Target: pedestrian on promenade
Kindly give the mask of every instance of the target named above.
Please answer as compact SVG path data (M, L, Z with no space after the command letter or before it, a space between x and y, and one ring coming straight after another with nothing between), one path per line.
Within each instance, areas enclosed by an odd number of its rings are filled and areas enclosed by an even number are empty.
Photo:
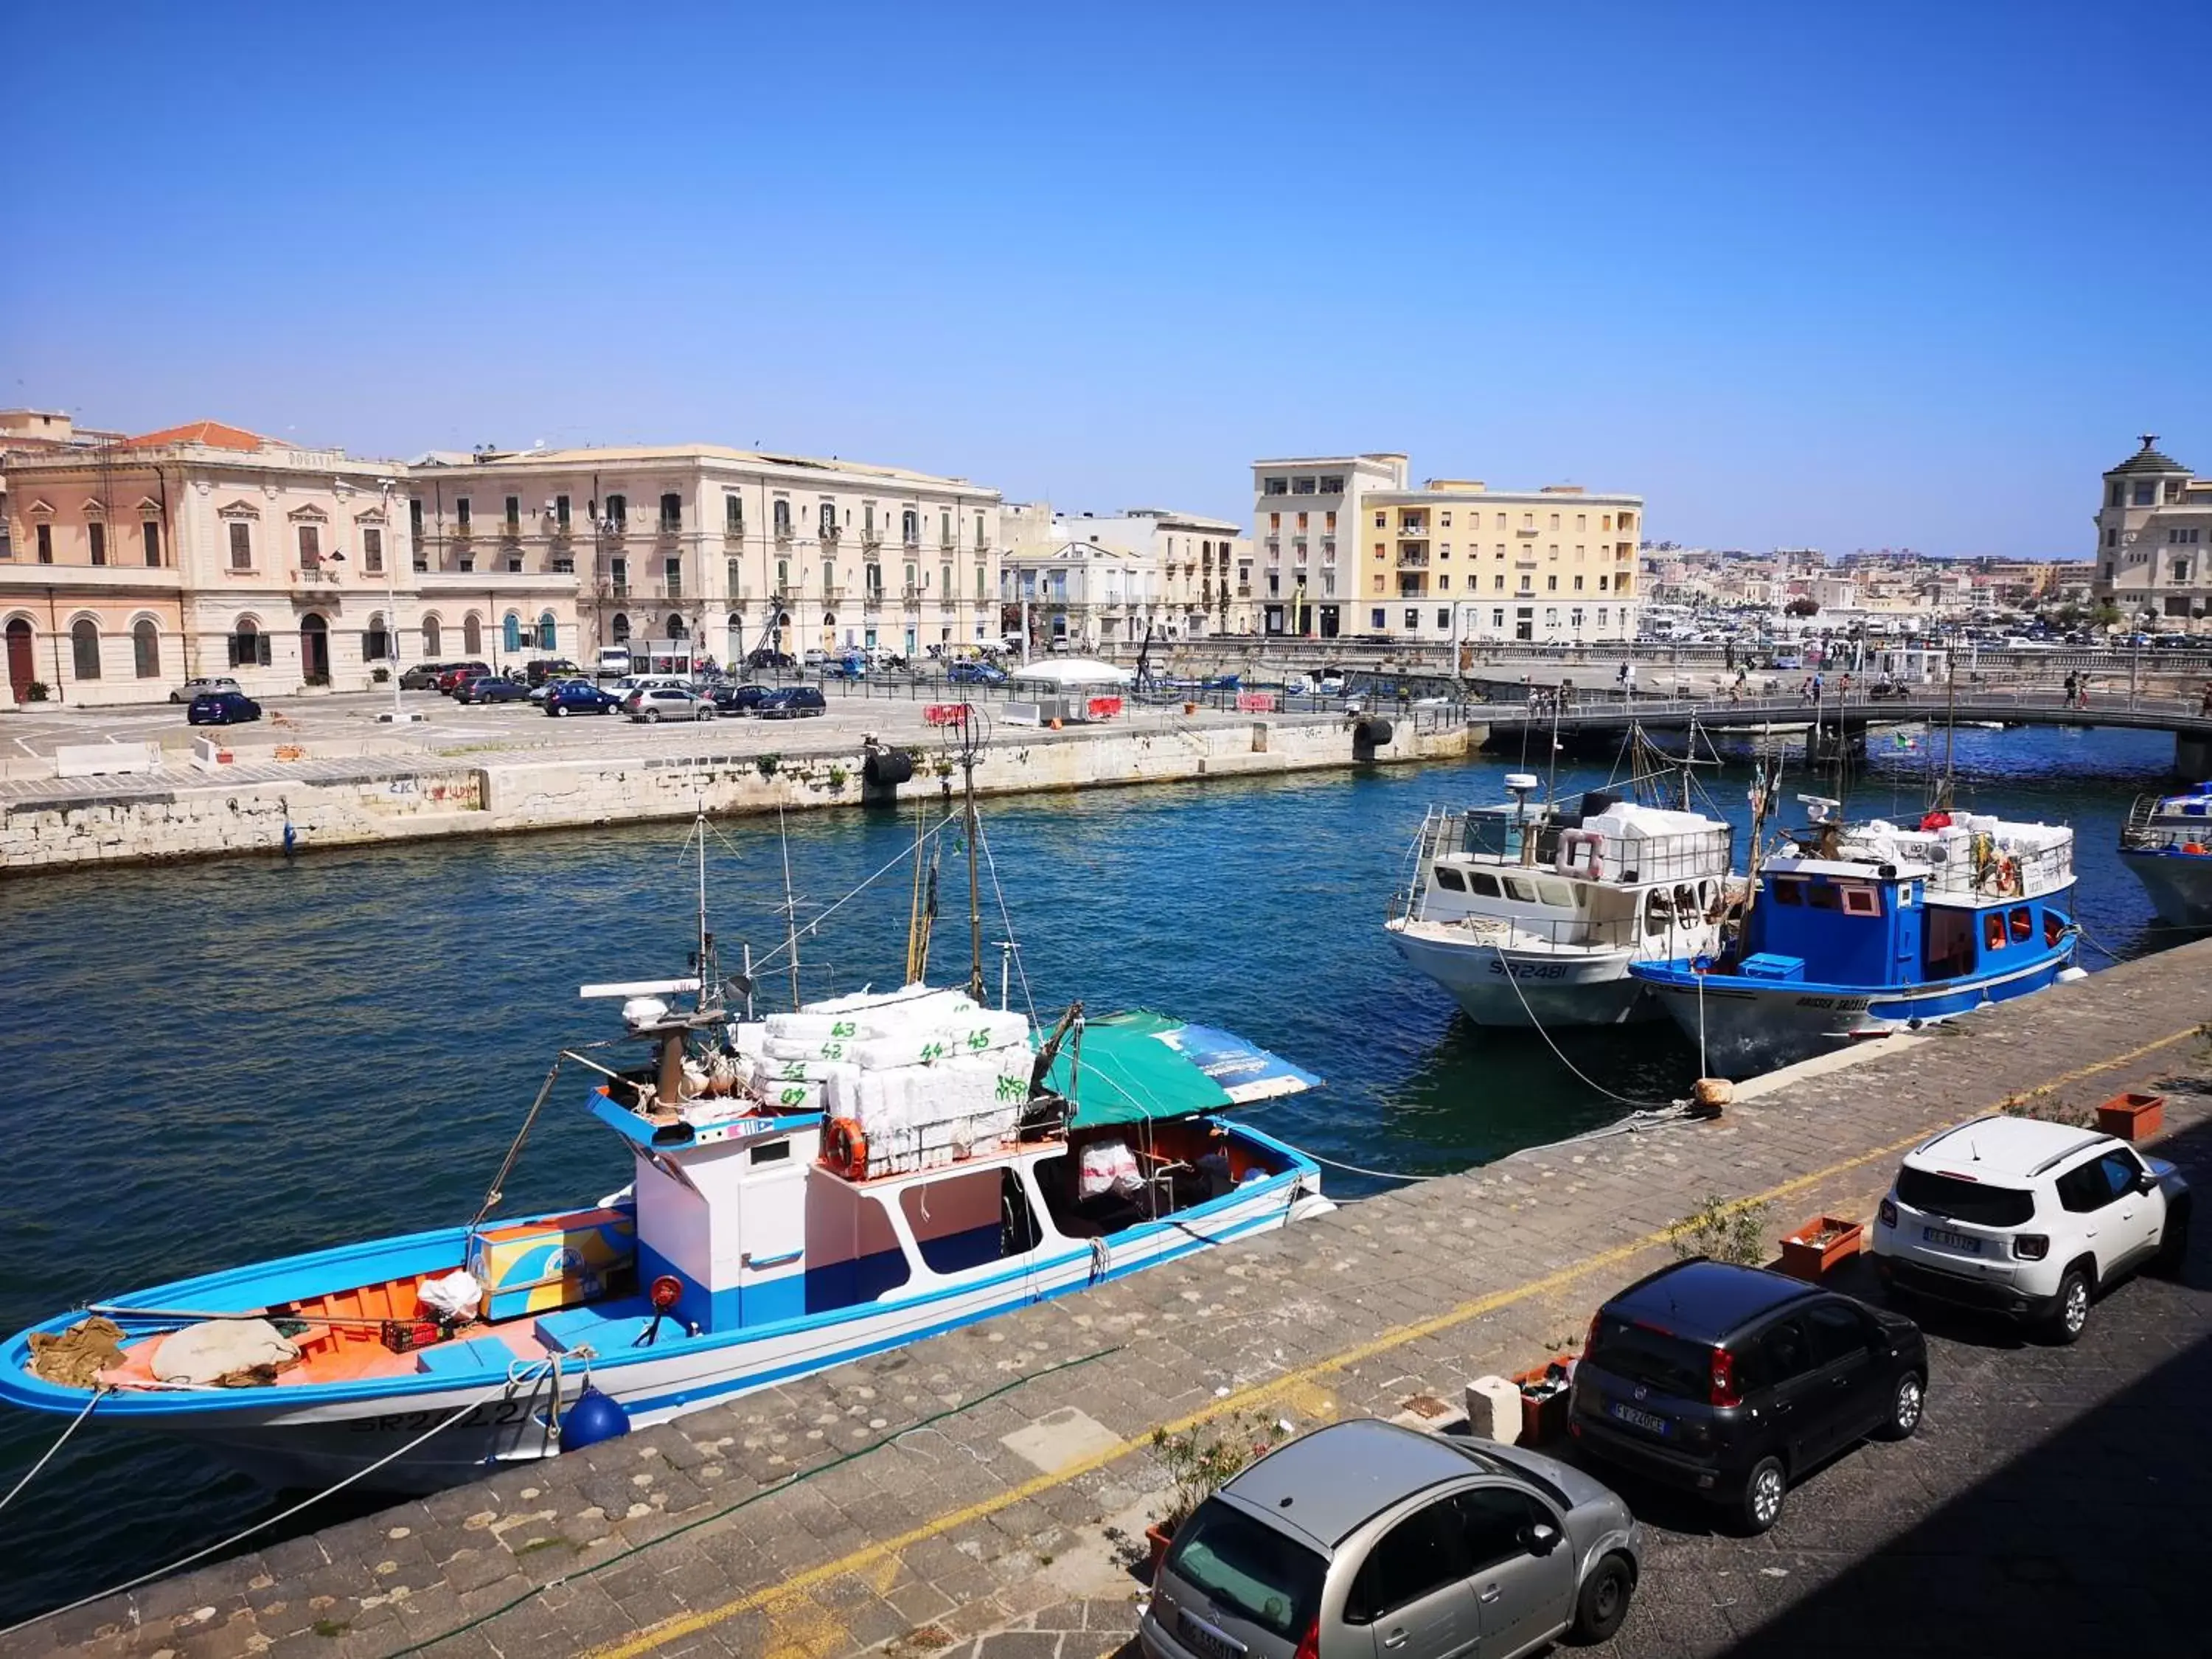
M2212 680L2208 680L2203 686L2200 702L2200 716L2212 717Z
M1573 702L1573 681L1570 678L1563 678L1559 684L1558 695L1561 709L1571 709Z
M2063 683L2064 688L2063 707L2071 708L2075 704L2079 685L2080 677L2077 672L2069 672Z

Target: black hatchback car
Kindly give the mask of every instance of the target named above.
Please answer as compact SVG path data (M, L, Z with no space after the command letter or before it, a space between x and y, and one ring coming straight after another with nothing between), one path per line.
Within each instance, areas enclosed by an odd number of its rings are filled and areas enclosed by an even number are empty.
M826 711L826 703L821 690L812 686L791 686L772 690L756 704L754 712L762 719L784 719L823 715Z
M1929 1376L1925 1339L1905 1316L1774 1273L1699 1259L1672 1265L1618 1293L1594 1317L1584 1354L1574 1370L1569 1431L1589 1455L1733 1507L1746 1530L1763 1533L1779 1518L1788 1487L1830 1457L1869 1436L1902 1440L1917 1429Z
M709 694L718 713L725 714L741 714L757 711L765 698L771 695L770 688L749 683L716 686Z

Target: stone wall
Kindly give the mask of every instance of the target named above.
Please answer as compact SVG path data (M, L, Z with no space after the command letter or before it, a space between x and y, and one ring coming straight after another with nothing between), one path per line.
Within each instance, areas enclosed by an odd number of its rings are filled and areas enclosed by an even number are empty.
M288 824L297 850L464 833L498 833L689 817L701 806L712 814L754 813L936 795L957 785L950 750L914 750L915 777L893 791L865 782L866 752L854 749L757 757L718 752L708 741L693 756L489 762L479 768L379 769L340 781L220 782L8 803L0 811L0 868L7 872L219 854L283 852ZM1282 723L1264 719L1231 726L1021 733L1001 729L977 766L978 792L994 794L1101 787L1349 767L1370 753L1346 721ZM1376 764L1462 757L1483 739L1481 728L1418 733L1395 720L1390 741L1372 749Z

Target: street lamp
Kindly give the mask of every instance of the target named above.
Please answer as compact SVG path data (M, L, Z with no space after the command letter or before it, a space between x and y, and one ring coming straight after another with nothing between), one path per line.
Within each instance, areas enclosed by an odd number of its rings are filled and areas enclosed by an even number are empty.
M400 684L398 602L396 581L396 544L390 539L394 527L392 497L398 481L387 477L377 481L381 498L380 533L387 538L381 555L387 582L386 658L394 703L391 714L379 716L380 723L409 724L422 720L422 715L405 709ZM347 480L337 480L333 490L342 497L351 493L353 487Z

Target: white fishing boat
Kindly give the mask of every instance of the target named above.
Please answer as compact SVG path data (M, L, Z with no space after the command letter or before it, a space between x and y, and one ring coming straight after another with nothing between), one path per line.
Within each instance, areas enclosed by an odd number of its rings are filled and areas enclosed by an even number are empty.
M426 1492L566 1450L1329 1210L1316 1162L1227 1113L1316 1085L1314 1075L1218 1030L1144 1012L1086 1019L1079 1002L1046 1034L1020 1011L986 1007L978 962L963 992L919 983L750 1018L755 971L723 980L705 920L702 853L700 951L688 978L585 988L585 995L616 998L641 1064L610 1066L599 1049L564 1049L526 1119L516 1150L564 1075L590 1074L583 1113L629 1150L634 1178L619 1194L550 1213L495 1221L501 1171L483 1211L465 1224L343 1245L131 1291L55 1316L0 1344L0 1401L72 1421L182 1437L275 1486Z
M1539 783L1531 773L1507 776L1510 804L1426 814L1414 842L1413 877L1384 926L1392 946L1409 965L1439 982L1477 1024L1502 1026L1607 1025L1654 1013L1628 969L1632 963L1711 951L1731 897L1732 826L1701 812L1657 808L1593 791L1572 808L1528 800Z
M2161 796L2143 796L2134 802L2119 837L2118 852L2122 861L2141 880L2161 921L2172 928L2212 928L2212 783L2199 783L2185 792Z

